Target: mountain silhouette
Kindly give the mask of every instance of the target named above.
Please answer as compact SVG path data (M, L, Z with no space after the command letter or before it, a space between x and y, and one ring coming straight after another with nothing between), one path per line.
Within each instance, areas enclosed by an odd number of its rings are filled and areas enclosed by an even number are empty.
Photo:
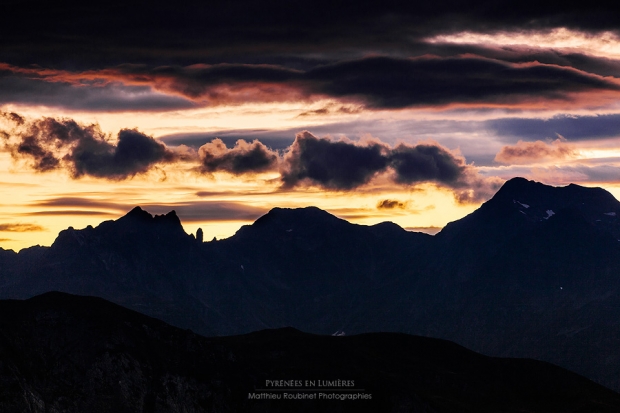
M205 243L185 233L175 212L154 216L137 207L123 217L80 230L70 228L61 232L51 247L33 247L16 252L0 250L0 298L27 298L50 291L97 296L202 335L229 335L290 326L315 334L397 332L447 339L491 356L538 358L564 367L620 391L620 247L620 203L603 189L577 186L552 187L517 177L507 182L494 197L465 218L449 224L436 236L406 231L391 222L370 226L352 224L314 207L295 209L276 208L227 239Z
M570 412L611 413L620 410L620 395L571 372L547 363L525 359L506 359L483 356L448 341L396 333L374 333L341 337L313 335L290 328L267 330L239 336L206 338L97 298L52 292L23 301L13 300L0 301L0 356L0 410L4 412L38 412L53 411L76 412L291 412L478 412ZM357 396L358 400L327 399L333 397ZM285 387L274 387L273 381L286 381ZM285 399L304 396L317 399ZM269 394L271 399L255 398Z

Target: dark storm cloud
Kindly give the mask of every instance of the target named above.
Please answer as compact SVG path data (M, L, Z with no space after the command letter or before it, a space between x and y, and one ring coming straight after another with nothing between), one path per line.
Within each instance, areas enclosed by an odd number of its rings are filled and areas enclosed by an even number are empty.
M423 183L432 183L453 189L456 198L460 203L475 202L487 199L500 187L502 181L480 177L472 165L468 165L462 157L456 156L445 148L436 143L423 143L415 145L400 144L392 147L376 139L359 142L343 141L333 141L327 138L318 138L305 131L297 134L295 141L283 159L281 170L281 178L284 188L303 186L308 184L334 190L352 190L370 182L377 175L387 173L391 180L399 184L412 185Z
M155 163L170 162L175 159L175 154L163 145L152 138L136 130L124 129L118 133L118 141L116 145L89 136L79 141L66 160L72 162L73 176L78 177L85 175L114 179L124 179L137 174L147 172Z
M372 107L381 108L396 108L421 105L439 105L451 103L471 103L484 102L507 103L533 98L569 99L569 92L582 92L590 90L620 90L618 85L608 80L567 68L535 64L529 65L514 65L488 59L476 58L430 58L400 59L384 57L375 57L334 64L317 68L307 73L307 78L316 82L315 89L331 96L353 98L358 97Z
M352 189L367 183L376 175L389 169L393 174L393 180L398 183L409 184L424 182L436 182L451 186L456 186L468 167L463 159L455 156L446 149L436 144L407 145L402 143L393 148L377 140L371 140L361 143L342 141L335 141L325 138L318 138L306 131L298 134L295 141L285 156L282 177L285 186L294 186L306 180L327 188L342 190Z
M458 158L444 148L434 144L420 144L413 146L400 144L392 150L390 157L391 165L395 172L395 178L396 182L409 184L411 183L429 181L435 181L454 186L462 176L467 166L462 158Z
M185 67L175 66L167 66L151 68L139 65L124 65L115 68L109 72L109 76L140 82L149 77L152 83L160 88L172 90L191 98L207 97L211 99L218 99L220 93L213 90L213 86L228 85L272 83L285 83L296 79L304 72L280 66L260 64L231 64L223 63L212 65L193 65Z
M276 169L278 164L278 153L270 149L256 139L251 144L243 140L238 140L232 149L228 149L221 139L216 139L200 147L198 154L201 162L200 171L204 173L209 173L219 171L223 171L238 175L243 174L264 172Z
M342 190L351 189L367 183L378 173L384 171L389 163L388 155L389 147L377 141L371 141L364 145L360 145L349 142L335 142L328 139L320 139L306 131L297 134L295 141L291 146L284 159L284 165L282 173L282 180L285 187L295 186L305 180L318 184L326 188Z
M304 112L299 116L324 115L334 113L354 113L361 109L360 105L372 108L387 109L433 105L488 103L510 105L546 99L570 101L575 93L594 91L620 91L620 86L610 79L574 69L568 66L533 63L513 63L481 57L431 57L403 58L382 56L340 61L332 64L320 65L305 71L267 64L228 64L152 67L144 65L122 65L97 71L72 72L43 69L22 69L6 66L17 73L6 78L0 77L0 102L19 102L88 109L124 110L131 109L148 110L192 107L196 105L210 105L309 100L325 97L337 98L349 103ZM37 76L42 79L23 79L15 76Z
M40 225L24 223L10 223L6 224L0 224L0 232L34 232L45 231L46 229Z
M40 64L69 65L85 67L104 66L130 61L189 64L209 59L245 55L294 55L325 52L331 50L352 50L404 49L411 43L437 33L471 31L523 30L559 27L589 31L618 30L620 21L613 2L574 2L561 4L529 0L500 2L485 0L462 2L448 0L428 2L377 1L343 1L335 3L327 0L295 1L276 0L267 2L248 0L233 2L218 1L214 2L176 1L173 6L164 2L152 2L145 8L141 2L114 0L90 5L78 0L65 0L56 2L39 2L35 8L32 2L2 2L0 10L0 60L29 64L34 60Z
M500 137L510 141L517 137L529 140L538 140L548 138L554 138L560 135L570 141L575 141L608 138L614 138L620 136L620 115L616 114L609 115L581 116L558 115L549 119L507 118L490 120L485 122L485 127Z
M84 126L70 119L56 119L48 117L25 123L16 122L17 126L2 135L5 147L15 160L25 160L34 171L45 172L55 169L67 168L75 179L85 175L116 180L125 179L140 173L146 172L156 164L174 161L179 157L163 144L136 130L124 129L119 132L117 142L113 143L95 124Z
M567 67L554 65L509 63L480 57L421 57L415 58L370 57L318 66L305 72L271 65L239 65L225 64L205 66L150 68L142 66L123 66L102 71L100 75L86 74L82 76L100 76L105 79L147 85L161 91L183 95L199 103L209 105L258 101L267 102L300 100L328 96L373 108L394 109L430 105L485 103L512 105L539 99L570 100L573 93L592 91L620 91L620 86L611 80ZM359 111L359 106L341 106L335 109L324 108L326 114L329 110L344 111Z

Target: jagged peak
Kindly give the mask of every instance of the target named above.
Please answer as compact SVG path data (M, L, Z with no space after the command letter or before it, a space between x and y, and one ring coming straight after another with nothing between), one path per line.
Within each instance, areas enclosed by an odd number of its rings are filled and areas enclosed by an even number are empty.
M144 210L139 206L134 207L134 208L121 218L147 219L152 219L153 217L151 214Z
M181 222L174 209L165 214L153 215L148 212L140 207L141 206L137 206L118 220L133 220L152 223L170 223L181 226Z
M172 210L166 214L158 215L154 215L154 222L171 223L177 225L182 226L180 219L177 215L175 210Z

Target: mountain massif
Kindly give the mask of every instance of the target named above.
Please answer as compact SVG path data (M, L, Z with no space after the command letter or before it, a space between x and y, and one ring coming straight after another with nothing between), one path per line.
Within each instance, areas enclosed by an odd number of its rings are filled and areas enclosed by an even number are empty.
M276 208L226 240L205 242L185 233L175 212L156 217L137 207L122 218L79 230L71 228L61 232L52 247L33 247L18 252L0 250L0 299L24 299L49 291L98 296L185 329L212 336L250 333L260 329L288 327L316 334L396 332L448 339L489 356L527 357L548 361L579 373L613 389L620 390L620 203L604 189L577 186L553 187L519 178L508 181L491 200L463 219L449 224L436 236L409 232L389 222L371 226L353 225L314 207L293 210Z
M372 333L341 337L312 335L290 328L262 331L239 336L205 338L95 297L76 296L55 292L24 300L0 300L0 411L37 413L52 412L111 412L377 412L480 413L515 412L612 413L620 410L620 395L580 376L550 364L534 360L494 358L475 353L448 341L396 333Z

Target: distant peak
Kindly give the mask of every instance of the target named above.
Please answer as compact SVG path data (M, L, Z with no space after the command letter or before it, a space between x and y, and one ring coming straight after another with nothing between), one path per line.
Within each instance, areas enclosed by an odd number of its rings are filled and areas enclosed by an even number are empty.
M506 181L505 184L511 185L520 184L532 183L536 183L536 181L531 181L525 178L521 177L515 177Z
M313 227L318 228L324 226L328 226L339 225L347 222L315 206L300 208L284 208L276 207L272 209L266 214L260 217L251 225L243 227L236 233L240 235L246 235L258 230L269 229L273 229L289 233L293 232L294 228L307 227Z
M164 224L168 225L171 224L174 226L182 227L181 221L177 215L175 209L165 214L152 216L149 212L143 210L141 207L137 206L134 208L124 216L120 218L120 221L131 221L149 224L153 223L156 224Z
M505 182L499 191L519 191L530 187L541 186L548 186L539 182L528 180L524 178L520 177L515 177Z
M332 216L332 214L317 207L313 206L298 208L284 208L276 207L270 210L264 217L292 218L297 219L303 217L323 217Z
M295 214L308 213L319 213L328 214L327 212L317 207L313 206L307 206L309 207L293 208L287 208L275 207L269 211L269 213L276 214L284 214L291 213Z
M125 217L138 218L143 218L141 219L148 218L152 218L152 215L146 211L141 208L140 206L136 206L129 212L125 215Z

